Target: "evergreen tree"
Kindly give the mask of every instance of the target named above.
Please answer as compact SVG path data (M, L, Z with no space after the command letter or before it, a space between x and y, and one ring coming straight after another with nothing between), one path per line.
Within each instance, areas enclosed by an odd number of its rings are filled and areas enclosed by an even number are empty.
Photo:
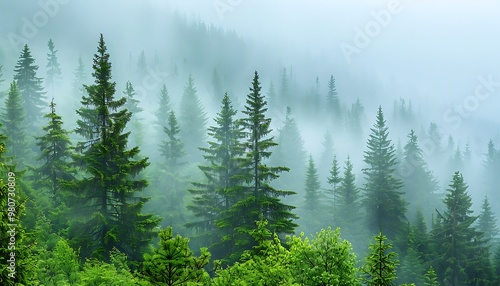
M491 270L489 264L488 248L483 246L484 242L483 234L475 229L473 225L478 216L472 216L472 205L471 198L467 191L468 186L466 185L462 176L459 172L456 172L447 191L448 192L444 200L446 208L444 213L438 212L439 223L435 225L432 232L435 245L436 261L435 269L442 284L453 285L473 285L476 283L488 283L491 278Z
M343 123L342 120L343 117L341 107L341 103L336 89L335 78L331 75L329 80L328 87L328 91L326 101L326 111L329 116L332 121L333 119L334 130L337 131L341 128Z
M387 234L390 239L394 239L399 235L403 234L406 227L406 220L405 213L407 204L403 197L404 193L400 191L403 183L395 177L395 168L396 164L394 150L394 146L388 138L388 130L381 107L378 108L377 119L369 137L367 145L368 150L364 152L364 161L368 166L363 171L366 180L364 192L365 191L363 204L366 212L366 218L367 228L373 233L380 229Z
M321 154L320 164L318 169L320 170L320 174L321 174L321 170L328 170L332 161L334 158L334 145L332 136L329 130L327 130L324 135L323 141L321 142L323 149L322 153ZM326 173L322 175L324 175L324 177L326 177Z
M493 256L493 263L495 279L493 285L497 285L500 284L500 243L496 245L496 250Z
M129 145L132 146L138 146L142 145L143 141L144 133L143 131L144 127L142 123L141 124L141 119L139 115L143 110L139 105L139 100L135 99L136 93L132 85L129 80L126 84L125 89L123 93L126 99L126 102L124 106L132 115L130 121L130 126L125 129L127 132L131 132L132 136L132 140L130 140Z
M290 93L289 80L288 76L287 75L287 71L285 67L283 67L280 83L279 93L279 97L280 101L279 102L279 106L283 106L286 105L288 106L292 106L292 101Z
M292 115L291 108L287 107L286 117L282 127L279 131L277 139L278 146L276 147L271 160L274 165L287 166L290 170L290 172L281 175L279 179L276 181L278 186L285 189L291 189L297 192L297 186L301 186L304 181L304 175L306 171L305 167L307 163L306 158L306 153L304 149L304 142L300 133L300 131L296 122ZM305 194L298 192L301 197Z
M268 92L266 97L266 101L267 101L269 105L269 109L272 111L277 109L279 105L278 104L278 100L274 85L273 81L271 81Z
M499 231L496 218L493 212L489 203L488 197L486 196L483 201L481 208L481 212L478 219L477 229L481 232L484 233L484 237L485 241L491 242L493 238L494 239L498 237Z
M52 92L54 91L54 86L57 82L61 80L62 74L58 60L57 55L58 50L55 49L55 46L51 38L49 40L48 44L49 52L47 55L47 64L46 66L47 70L46 85L51 88Z
M177 121L175 113L172 109L169 114L167 125L164 129L164 135L166 135L166 140L163 140L160 148L161 160L159 164L160 169L152 188L156 189L155 198L150 205L150 209L158 213L163 218L162 227L172 226L181 229L186 221L185 201L185 191L187 186L185 180L182 176L182 172L183 168L186 164L185 157L184 144L179 137L181 130Z
M30 134L35 135L40 132L39 125L43 118L42 110L46 106L45 97L42 85L42 79L37 77L36 73L39 67L33 63L35 62L27 45L25 45L22 51L19 59L15 67L15 73L14 78L21 94L23 107L26 113L27 133Z
M352 138L354 140L359 140L363 138L363 131L362 122L364 114L364 107L361 103L360 99L358 98L348 111L346 117L346 121L345 128L347 132Z
M439 286L437 276L432 266L431 266L425 275L425 279L424 286Z
M216 68L214 68L212 74L212 87L213 97L214 101L218 102L220 101L220 97L223 96L223 89L221 80L219 76L219 74Z
M435 150L440 151L441 149L442 138L443 138L441 133L440 132L436 123L432 122L431 122L428 128L427 133L427 134L432 141L435 145Z
M305 200L303 221L298 225L302 225L306 232L310 234L316 232L320 230L322 225L321 221L318 219L319 215L322 210L321 203L320 191L321 185L318 176L318 172L313 160L312 155L310 155L305 180Z
M339 184L343 181L341 176L340 169L336 156L334 155L331 168L330 171L329 177L327 179L328 184L332 187L327 191L330 193L332 202L332 209L333 219L332 223L335 225L338 225L338 218L337 220L338 211L337 206L339 205L338 200L339 196L338 189Z
M344 237L355 245L360 242L362 236L364 231L362 227L362 217L360 211L360 205L359 190L356 186L355 182L356 178L354 173L352 164L349 155L345 162L343 176L338 189L338 200L337 223L343 231Z
M36 145L40 148L41 155L36 159L43 164L39 167L34 169L36 183L39 188L47 190L54 203L53 207L56 208L65 202L65 194L62 193L61 186L61 180L66 181L74 180L75 170L69 165L72 154L72 145L69 136L69 132L63 128L63 124L62 117L57 114L55 108L56 105L52 99L50 106L50 112L44 116L48 121L48 125L43 127L44 135L36 138L37 142Z
M200 100L199 101L193 78L190 74L180 103L180 109L179 122L182 127L180 135L185 145L186 158L188 162L199 161L201 158L198 148L199 147L204 145L207 119L206 114Z
M154 113L156 117L156 123L161 127L161 131L163 131L163 128L167 126L167 123L170 115L170 111L172 111L172 106L169 95L168 90L165 84L163 84L159 95L158 109Z
M142 50L138 58L137 65L137 70L138 78L141 79L147 74L147 70L148 66L147 67L147 62L144 50Z
M396 278L396 268L398 264L395 252L390 252L392 245L386 242L387 237L379 233L380 234L374 237L375 242L369 245L370 252L367 257L364 265L361 270L364 274L363 281L366 285L380 286L387 285L394 285L394 281Z
M84 86L87 82L87 75L85 71L85 67L81 56L79 56L77 66L74 72L73 89L73 94L75 98L79 99L83 96L85 96L86 92Z
M169 227L159 233L160 240L158 248L154 250L153 254L145 254L143 266L141 272L142 276L155 285L167 285L171 286L178 285L201 285L201 282L205 282L203 285L207 285L207 281L209 277L204 268L208 263L210 259L210 254L205 247L201 249L201 253L199 257L194 256L188 245L189 240L178 235L174 237L172 233L172 228Z
M31 143L28 139L26 132L26 116L25 111L22 106L22 99L17 84L12 81L10 88L5 104L5 108L2 117L2 125L4 133L7 137L7 150L6 155L12 158L14 164L17 170L21 170L33 162L33 158L30 146Z
M500 206L500 193L499 189L500 183L500 177L497 175L500 171L500 152L496 149L494 144L492 140L489 140L487 150L485 161L483 163L484 184L485 192L491 200L491 204L493 209L498 209Z
M3 79L3 75L2 70L3 66L1 64L0 67L0 102L3 102L4 101L5 93L3 90L3 83L5 80Z
M410 220L414 220L418 210L422 210L424 213L429 214L433 212L439 206L437 203L438 199L436 193L439 189L437 181L432 172L428 170L427 164L423 157L423 152L419 145L417 136L412 129L408 136L408 140L404 148L402 160L399 164L400 176L403 182L403 186L402 189L405 194L405 198L407 202L410 202L408 209L408 216Z
M287 167L270 167L265 164L265 160L271 156L270 148L277 145L269 134L271 119L265 116L267 103L260 92L261 88L258 73L255 73L243 113L247 116L242 119L242 125L245 129L248 140L244 145L246 149L245 159L242 163L242 167L248 170L248 174L244 174L243 178L246 183L238 188L234 188L231 192L240 199L228 210L229 218L221 222L221 226L235 229L237 233L232 238L234 245L246 250L252 247L254 242L249 232L255 227L255 222L264 219L269 221L268 229L277 233L292 233L297 225L292 221L298 217L292 213L294 207L283 203L279 198L295 194L295 192L276 189L270 185L271 181L279 177L279 172L288 171ZM240 257L236 251L233 256Z
M78 126L75 131L86 139L77 143L74 159L77 165L85 171L83 176L79 179L67 182L66 187L73 192L78 201L78 205L73 205L74 211L81 214L79 220L73 222L68 233L73 238L73 242L81 247L83 257L94 256L108 260L110 251L115 247L122 250L134 261L141 260L142 252L154 235L153 228L157 226L159 220L151 215L141 214L142 207L148 199L139 196L137 192L142 190L148 185L148 181L134 178L149 165L147 158L139 158L140 148L126 149L129 133L123 133L131 117L131 113L123 108L126 101L123 97L117 100L114 97L116 83L111 80L111 65L104 40L101 33L93 64L95 83L84 87L89 95L82 97L82 107L76 112L82 118L77 121Z
M235 230L223 227L225 221L229 219L228 212L237 199L231 190L244 183L240 178L242 171L240 167L241 159L245 151L241 142L244 138L244 134L239 122L235 118L237 111L233 109L231 101L226 93L222 101L222 107L215 120L216 125L208 128L208 135L213 139L208 142L209 148L200 148L204 153L204 157L208 164L199 166L205 177L204 182L192 183L197 188L188 190L194 195L193 204L187 208L193 212L196 220L187 224L188 227L195 228L198 236L202 239L205 245L211 245L210 249L215 258L219 259L229 255L233 246L228 242Z

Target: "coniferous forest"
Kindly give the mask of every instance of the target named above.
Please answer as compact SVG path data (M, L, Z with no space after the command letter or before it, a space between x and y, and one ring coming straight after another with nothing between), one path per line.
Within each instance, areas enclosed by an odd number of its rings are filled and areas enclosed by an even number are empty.
M387 79L385 68L360 69L360 62L392 44L390 38L405 11L423 7L381 2L343 41L336 42L337 56L316 55L315 40L299 38L291 41L252 34L223 26L257 7L249 1L208 1L217 20L210 21L160 1L110 1L82 3L54 0L31 3L1 3L2 22L15 28L0 27L0 196L1 206L0 285L444 285L500 285L500 230L497 222L500 211L500 123L495 116L500 75L476 68L466 88L454 97L463 73L437 79L430 63L428 81ZM415 71L400 76L427 78ZM343 29L332 20L330 33ZM397 67L397 54L387 65ZM453 60L455 55L442 54L437 56ZM343 9L338 2L326 6ZM441 89L450 85L449 95Z

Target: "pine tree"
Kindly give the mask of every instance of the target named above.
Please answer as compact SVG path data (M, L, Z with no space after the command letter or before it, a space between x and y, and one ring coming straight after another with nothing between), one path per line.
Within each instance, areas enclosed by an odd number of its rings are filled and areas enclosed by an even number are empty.
M37 185L47 189L54 199L54 205L58 205L62 201L61 186L61 180L70 181L74 179L74 171L69 165L72 154L72 145L69 136L69 132L63 128L63 124L62 117L56 113L54 99L50 104L50 112L44 116L48 121L48 125L43 127L44 135L36 138L38 142L35 144L39 147L41 154L36 160L43 162L41 166L35 169Z
M73 94L75 98L79 99L83 96L85 96L86 92L84 86L87 82L87 75L85 71L85 67L81 56L78 57L78 62L77 67L76 67L74 72L73 89Z
M338 188L338 196L337 203L338 207L337 216L337 223L342 230L345 238L355 245L360 242L364 231L362 227L362 217L360 211L360 203L359 190L355 183L356 179L349 155L345 161L343 177Z
M493 264L494 270L495 280L493 285L499 285L500 283L500 244L499 242L496 246L496 251L494 252L493 259Z
M331 168L330 171L329 177L327 179L328 184L332 187L327 191L330 193L332 202L332 209L331 211L333 215L333 219L332 224L334 225L338 225L338 218L337 220L338 211L337 206L339 205L338 200L339 196L338 189L339 184L343 181L341 176L340 169L336 156L334 155Z
M292 221L298 217L292 213L294 207L281 202L280 198L295 194L295 192L276 189L271 186L270 182L278 177L281 172L288 171L288 167L270 167L265 164L265 160L271 156L270 148L277 146L270 134L271 119L266 117L266 102L260 92L261 88L258 73L255 72L250 91L247 97L244 113L247 116L242 119L242 125L245 129L248 141L244 145L246 149L245 159L241 166L249 171L244 177L246 184L232 190L233 194L240 199L227 211L231 218L221 223L223 227L227 227L235 229L237 233L232 238L235 246L240 247L240 251L235 252L232 257L238 257L242 250L251 248L255 243L249 232L255 228L255 222L264 219L269 221L268 229L277 233L292 233L297 225Z
M216 102L220 101L221 96L223 96L223 89L221 80L219 76L219 74L216 68L214 68L212 74L212 86L213 98Z
M277 109L279 105L278 104L278 100L274 85L273 81L271 81L268 92L266 97L266 101L268 102L270 111L273 111Z
M198 161L201 159L200 152L197 147L203 146L205 142L205 136L207 119L206 114L200 100L199 100L194 83L193 77L189 75L180 104L180 109L179 122L182 127L180 135L185 145L186 158L188 162Z
M437 276L432 266L431 266L425 275L425 279L424 286L439 286Z
M45 99L42 83L42 79L37 77L36 73L39 67L33 63L35 62L27 45L25 45L22 51L19 59L15 67L15 73L14 78L21 94L24 109L26 113L27 133L34 135L39 134L40 130L39 127L39 123L43 121L43 116L42 109L46 106Z
M364 265L361 270L364 272L363 282L367 285L373 286L394 285L393 281L396 279L396 268L398 264L395 252L389 252L392 247L391 243L386 243L387 237L380 233L374 237L375 242L369 245L370 252L367 257Z
M436 224L432 232L435 245L435 252L437 255L435 268L441 283L455 286L464 284L471 285L475 283L483 283L490 281L491 277L488 254L488 248L483 246L484 242L483 234L475 229L473 225L478 216L472 216L472 201L470 196L467 191L468 186L464 183L463 175L456 171L449 186L444 202L446 209L443 213L438 212L439 223Z
M324 135L323 141L321 142L323 149L321 156L319 168L321 170L328 170L332 161L334 158L334 145L332 136L329 130L327 130ZM326 178L326 174L324 174L325 176Z
M342 120L343 116L342 113L340 100L336 89L335 78L331 74L328 86L328 91L326 101L326 111L330 118L333 122L334 126L334 130L337 131L341 129L343 123Z
M346 121L345 128L347 133L355 140L359 140L363 138L363 131L362 122L364 114L364 107L361 103L360 99L358 98L351 106L350 110L348 110L346 117Z
M185 201L184 203L186 184L182 175L183 168L186 164L186 154L184 150L184 144L179 137L181 129L177 121L175 113L172 109L169 114L167 125L164 129L164 135L166 135L166 140L163 140L160 148L161 160L159 164L160 168L160 172L155 176L158 177L153 186L159 193L155 193L155 199L149 208L156 211L160 210L159 215L163 218L162 227L171 226L181 229L186 221Z
M423 152L419 145L417 136L412 129L408 136L408 140L404 148L402 160L399 164L399 175L403 182L403 186L402 189L405 194L405 198L407 202L410 202L407 215L410 220L414 220L418 209L421 210L428 215L440 206L437 204L438 198L436 194L439 188L438 183L432 172L428 170L427 164L423 157Z
M486 196L483 201L481 208L481 212L478 219L477 229L481 232L484 233L484 237L485 241L492 242L492 238L493 239L497 238L499 231L496 218L489 203L488 197Z
M244 183L240 178L242 171L240 167L241 159L245 151L241 142L244 138L244 134L239 122L235 118L237 111L233 109L231 101L226 93L223 98L221 110L215 119L216 125L208 128L208 135L212 138L208 143L208 148L200 148L204 153L204 158L208 164L199 166L205 177L204 182L192 183L197 188L188 190L194 195L193 204L187 207L194 213L196 220L187 224L188 227L196 229L197 235L203 239L204 245L209 245L212 253L216 259L223 258L231 252L232 246L227 238L232 236L234 230L221 226L229 219L228 212L237 199L231 190Z
M500 206L500 194L499 190L500 182L500 177L497 175L500 171L500 152L496 149L494 144L492 140L489 140L487 150L485 161L483 162L484 178L484 184L485 192L491 200L492 208L497 210Z
M203 268L208 264L210 258L210 254L205 247L200 250L201 253L199 257L195 257L190 249L188 244L189 240L178 235L174 237L172 233L172 228L169 227L159 233L160 241L159 247L154 250L153 254L145 254L143 266L141 272L142 276L155 285L202 285L201 282L206 282L210 278Z
M111 80L111 65L104 40L101 33L93 64L95 83L84 87L89 95L82 97L82 107L76 112L82 118L77 121L78 126L75 131L86 139L77 143L74 158L77 165L84 173L83 178L67 182L66 187L74 192L74 196L79 199L78 204L73 206L75 212L81 214L79 220L72 223L69 233L75 243L81 246L83 257L95 256L109 261L109 252L115 247L122 250L133 261L141 260L142 251L146 248L154 235L153 228L157 226L159 220L153 216L141 213L143 205L149 199L138 196L138 192L144 189L149 183L145 180L134 178L149 165L147 158L139 158L140 151L138 147L127 150L128 133L123 133L131 117L131 113L123 108L126 101L123 97L116 100L114 96L116 83Z
M165 84L163 84L161 89L159 95L158 107L154 114L156 118L156 124L159 128L160 133L163 133L163 128L167 126L170 113L171 110L172 112L172 105L170 101L170 97L168 91L168 90Z
M318 176L318 172L311 154L310 156L307 169L305 179L304 190L305 188L305 194L304 196L305 200L303 220L299 225L302 225L306 233L311 234L315 233L321 229L322 223L318 218L322 210L321 204L321 200L320 191L321 185Z
M280 83L279 92L279 106L283 106L286 105L290 106L292 105L292 101L290 93L289 80L287 75L287 71L285 67L283 67Z
M369 137L367 145L368 150L364 152L364 162L369 166L363 170L366 180L364 192L365 192L363 204L366 212L366 218L367 228L373 233L381 229L390 239L394 239L399 235L403 234L406 227L406 220L405 213L407 204L403 197L404 193L400 191L403 183L395 177L395 168L396 164L394 150L394 146L388 138L388 130L381 107L378 108L377 119Z
M22 99L17 84L12 81L10 88L5 104L5 108L2 117L2 125L4 133L7 137L7 150L6 155L12 158L14 164L17 170L23 170L25 167L33 162L33 155L30 146L31 143L28 139L26 131L26 116L25 111L22 106Z
M125 89L123 93L126 99L126 102L124 106L130 113L131 111L132 116L130 120L130 127L127 127L126 130L127 132L131 132L131 136L132 140L130 140L129 145L132 146L138 146L142 145L143 141L144 133L143 131L144 127L141 122L141 118L139 115L143 110L139 105L139 100L135 99L136 93L132 85L129 80L126 84Z
M46 81L47 87L50 87L52 92L54 91L54 86L57 82L61 80L62 74L58 60L57 55L58 50L55 49L55 46L51 38L49 40L48 44L49 52L47 55L47 64L46 66L47 70L47 74Z
M148 66L144 50L142 50L138 58L137 65L137 70L138 78L141 79L146 75Z
M280 188L291 189L297 191L297 186L301 186L304 181L304 175L306 171L305 167L307 163L306 158L306 153L304 149L304 143L297 124L294 118L293 119L291 108L287 106L287 111L285 120L283 123L283 127L278 131L277 141L278 145L273 153L273 157L271 157L271 162L275 165L285 166L290 168L290 172L282 174L276 182ZM302 192L297 192L302 196L304 195Z

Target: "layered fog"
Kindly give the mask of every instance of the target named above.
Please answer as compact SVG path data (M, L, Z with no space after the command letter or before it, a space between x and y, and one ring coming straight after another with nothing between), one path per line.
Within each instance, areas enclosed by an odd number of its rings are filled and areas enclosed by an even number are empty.
M174 230L188 236L197 236L186 224L194 217L186 207L192 204L191 183L205 180L198 166L208 163L197 148L186 157L181 174L183 195L172 195L175 215L166 210L157 210L163 205L155 201L161 187L156 171L162 168L159 147L166 137L157 126L160 94L163 86L167 87L172 110L181 115L181 99L191 76L206 119L205 129L216 124L214 119L220 111L222 97L227 93L237 111L236 118L242 118L254 71L258 72L268 107L266 115L271 118L271 134L278 145L270 149L273 153L265 164L290 167L271 185L297 193L282 200L294 206L300 218L295 232L305 231L309 234L330 225L309 227L315 223L306 219L306 179L310 155L317 169L323 203L330 204L332 162L335 158L342 174L348 157L352 165L361 198L368 179L365 174L367 145L380 106L383 112L396 160L394 175L406 185L422 185L435 199L422 202L418 195L404 194L408 204L406 216L410 224L415 221L417 210L422 211L429 231L437 213L445 210L443 200L455 172L462 173L472 199L473 216L479 216L483 202L487 198L497 219L500 214L500 118L498 111L500 104L500 3L492 0L462 1L371 0L363 1L283 1L213 0L153 1L102 1L42 0L38 1L0 1L0 51L2 108L23 47L27 43L38 68L37 77L47 78L48 39L53 41L62 73L54 83L44 82L46 113L52 98L67 130L75 130L79 117L75 111L81 107L82 85L93 84L93 60L100 34L104 36L110 57L117 98L123 96L128 80L133 85L141 112L133 116L129 146L138 145L143 156L148 156L151 164L145 175L151 183L145 193L151 198L144 209L163 218L161 226L174 225ZM417 180L414 163L404 157L411 130L416 135L433 187ZM192 126L184 126L180 117L181 138L186 146L207 147L211 138L207 135L201 143L190 137ZM355 242L355 251L362 254L367 242L363 240ZM332 98L337 98L337 110L331 110ZM70 137L75 143L82 138L71 132Z

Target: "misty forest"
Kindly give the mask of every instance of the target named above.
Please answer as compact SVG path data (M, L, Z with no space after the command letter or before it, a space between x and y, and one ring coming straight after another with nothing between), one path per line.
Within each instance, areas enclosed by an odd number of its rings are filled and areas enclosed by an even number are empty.
M498 23L498 3L482 0L479 9L468 3L393 0L350 3L343 1L267 1L93 1L0 1L0 117L1 285L456 285L500 285L500 182L499 53L498 29L487 23Z

